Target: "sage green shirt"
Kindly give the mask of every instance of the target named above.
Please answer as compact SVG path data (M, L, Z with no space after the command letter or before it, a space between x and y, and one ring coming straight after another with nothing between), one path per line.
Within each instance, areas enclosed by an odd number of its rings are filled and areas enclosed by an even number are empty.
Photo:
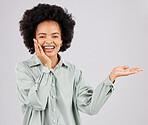
M93 115L97 113L109 97L114 89L113 84L110 80L108 75L105 80L96 87L94 90L85 79L81 70L74 65L64 59L58 54L60 60L56 66L56 67L52 69L45 67L38 57L37 57L35 53L30 59L17 63L15 70L16 74L16 90L20 101L22 105L23 121L23 125L81 125L81 122L79 112L80 111L90 115Z

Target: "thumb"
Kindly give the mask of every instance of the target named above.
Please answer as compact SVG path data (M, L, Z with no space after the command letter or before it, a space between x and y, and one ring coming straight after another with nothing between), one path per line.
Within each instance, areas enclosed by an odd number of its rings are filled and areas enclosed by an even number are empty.
M126 66L122 66L123 69L128 69L129 67L127 64Z

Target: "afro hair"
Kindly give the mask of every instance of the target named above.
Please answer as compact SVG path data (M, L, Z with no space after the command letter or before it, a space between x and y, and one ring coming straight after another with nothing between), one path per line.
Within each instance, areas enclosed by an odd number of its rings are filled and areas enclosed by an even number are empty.
M65 8L64 10L62 7L55 5L43 4L39 3L39 4L31 9L29 9L25 11L23 16L21 20L19 21L20 27L21 36L23 36L24 43L27 48L28 49L29 49L30 54L33 54L35 51L34 45L33 38L35 38L35 35L38 24L44 21L50 20L55 21L59 24L61 31L61 35L63 42L61 47L59 51L63 52L64 51L71 46L71 42L74 34L74 30L75 22L72 18L72 14L69 14L67 9Z

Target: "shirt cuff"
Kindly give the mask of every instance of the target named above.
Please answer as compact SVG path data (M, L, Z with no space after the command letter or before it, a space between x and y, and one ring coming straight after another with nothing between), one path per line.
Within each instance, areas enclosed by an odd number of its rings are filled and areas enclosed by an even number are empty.
M105 80L104 79L104 84L109 87L113 89L111 90L114 90L114 83L115 81L112 83L109 77L109 74Z

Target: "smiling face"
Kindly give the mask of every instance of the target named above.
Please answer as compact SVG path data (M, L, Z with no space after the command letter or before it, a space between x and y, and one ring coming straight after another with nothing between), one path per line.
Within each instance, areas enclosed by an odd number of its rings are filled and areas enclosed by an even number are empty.
M54 21L44 21L39 24L38 25L36 31L36 38L39 43L43 49L43 50L48 57L53 57L55 56L56 58L58 51L59 51L62 44L62 40L60 27L58 23Z

